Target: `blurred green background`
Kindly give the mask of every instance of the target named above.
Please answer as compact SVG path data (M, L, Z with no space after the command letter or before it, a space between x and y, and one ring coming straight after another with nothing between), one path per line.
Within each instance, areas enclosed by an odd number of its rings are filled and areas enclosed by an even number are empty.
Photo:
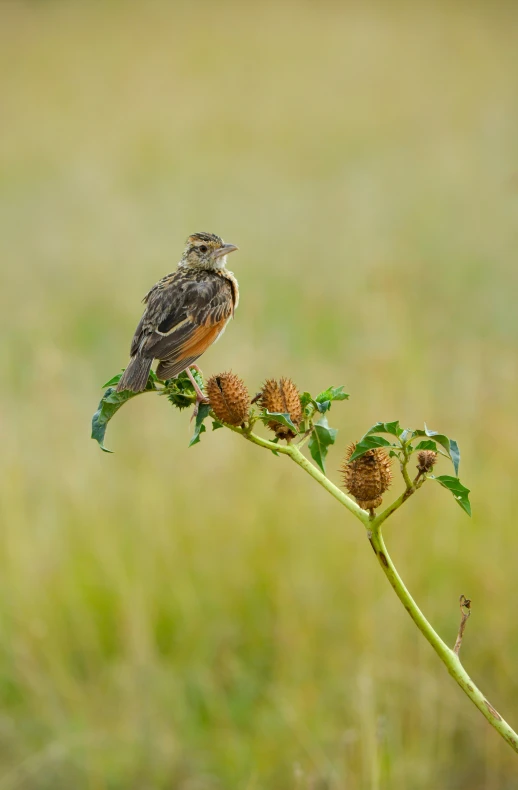
M103 382L124 366L145 291L176 265L189 232L214 231L241 248L230 260L241 286L241 305L225 336L201 361L206 375L232 367L254 391L266 376L291 375L302 390L344 384L353 397L332 409L330 420L340 431L327 468L334 481L346 446L379 419L439 429L456 438L462 450L461 479L474 491L471 523L445 491L430 484L387 524L386 539L397 565L427 616L451 645L457 630L460 592L475 601L462 653L466 667L506 718L518 726L516 548L517 474L518 8L515 3L164 2L6 2L0 8L0 221L2 342L0 515L0 790L244 789L349 790L504 790L518 787L518 760L455 685L399 604L378 567L360 526L295 466L220 430L189 450L190 420L159 399L143 397L126 406L107 431L108 457L88 437Z

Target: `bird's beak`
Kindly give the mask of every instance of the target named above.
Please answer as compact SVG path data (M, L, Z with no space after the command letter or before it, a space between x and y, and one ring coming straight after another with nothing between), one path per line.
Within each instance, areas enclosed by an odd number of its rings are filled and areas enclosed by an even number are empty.
M232 244L224 244L221 248L215 251L214 257L217 258L224 256L234 251L238 250L238 247Z

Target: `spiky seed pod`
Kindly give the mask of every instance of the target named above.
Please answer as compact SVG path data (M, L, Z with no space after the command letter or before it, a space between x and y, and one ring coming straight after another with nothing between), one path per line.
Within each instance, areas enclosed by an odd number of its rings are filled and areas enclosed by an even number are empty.
M272 413L288 413L293 424L298 427L302 419L302 409L298 389L291 379L282 377L279 381L272 379L268 379L265 383L263 387L260 399L260 406ZM274 431L278 439L290 439L295 436L294 432L287 427L273 420L268 423L268 427Z
M361 508L367 510L375 509L381 505L383 493L388 490L392 480L391 460L382 448L378 448L369 450L361 456L352 462L348 462L357 446L355 442L348 447L342 470L345 488L356 500Z
M417 454L418 463L417 467L419 474L423 475L431 471L433 468L437 460L437 452L430 450L422 450Z
M238 376L231 372L226 372L212 376L207 382L206 389L212 410L219 420L230 425L240 425L247 420L250 406L250 399L248 391L244 383Z

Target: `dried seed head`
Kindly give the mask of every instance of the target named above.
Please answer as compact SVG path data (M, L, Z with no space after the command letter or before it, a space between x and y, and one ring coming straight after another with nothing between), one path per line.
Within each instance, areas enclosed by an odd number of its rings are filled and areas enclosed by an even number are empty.
M351 463L348 462L356 447L356 443L352 443L348 448L344 462L341 470L344 477L344 487L356 500L361 508L366 510L375 509L381 505L383 493L388 490L392 480L391 460L382 448L378 448L369 450Z
M422 450L417 454L418 463L417 467L418 471L421 475L428 473L432 470L437 460L437 452L430 450Z
M288 413L293 424L298 427L302 419L302 409L299 394L296 386L289 378L281 378L280 381L272 379L268 379L263 386L260 402L261 407L266 409L272 413ZM290 439L295 436L294 432L287 427L273 420L268 423L268 427L273 431L279 439Z
M247 419L250 406L250 399L248 391L244 383L238 376L231 372L225 372L214 376L207 381L206 389L212 410L218 419L225 423L232 425L240 425Z

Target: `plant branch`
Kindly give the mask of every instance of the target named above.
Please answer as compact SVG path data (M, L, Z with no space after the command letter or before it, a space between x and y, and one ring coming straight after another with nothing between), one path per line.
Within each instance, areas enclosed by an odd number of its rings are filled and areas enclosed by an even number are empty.
M413 493L413 484L410 478L407 467L409 462L410 458L408 451L408 446L406 442L402 443L403 459L401 462L401 472L405 482L407 492Z
M449 673L493 727L508 743L518 754L518 735L487 700L464 669L456 652L448 647L436 632L421 611L410 594L392 562L384 543L379 525L374 522L369 537L372 546L378 558L381 567L396 594L414 622L445 665Z
M336 499L354 515L366 526L369 524L369 516L368 512L363 510L354 500L343 492L335 485L315 466L301 453L297 446L291 445L286 448L292 460L311 476Z
M335 485L315 466L303 455L298 446L293 444L281 445L262 438L245 428L238 427L227 425L231 430L241 435L249 441L271 451L290 456L290 458L302 468L311 476L336 499L354 515L366 526L369 524L369 514L365 511L350 497L342 491Z
M469 614L469 605L466 614L462 606L466 607L466 600L462 595L461 602L462 619L456 643L453 650L443 641L418 607L397 571L386 549L381 532L381 525L396 510L425 482L426 476L412 482L408 474L407 467L409 457L404 447L404 458L401 467L406 486L405 491L379 515L371 521L369 514L358 506L356 502L339 489L315 466L302 454L296 445L280 445L260 437L245 427L226 426L235 432L240 434L249 441L262 447L288 456L365 525L370 542L382 569L402 604L418 628L444 664L449 673L491 725L506 741L514 751L518 753L518 735L489 702L474 683L462 665L458 655L464 630Z

